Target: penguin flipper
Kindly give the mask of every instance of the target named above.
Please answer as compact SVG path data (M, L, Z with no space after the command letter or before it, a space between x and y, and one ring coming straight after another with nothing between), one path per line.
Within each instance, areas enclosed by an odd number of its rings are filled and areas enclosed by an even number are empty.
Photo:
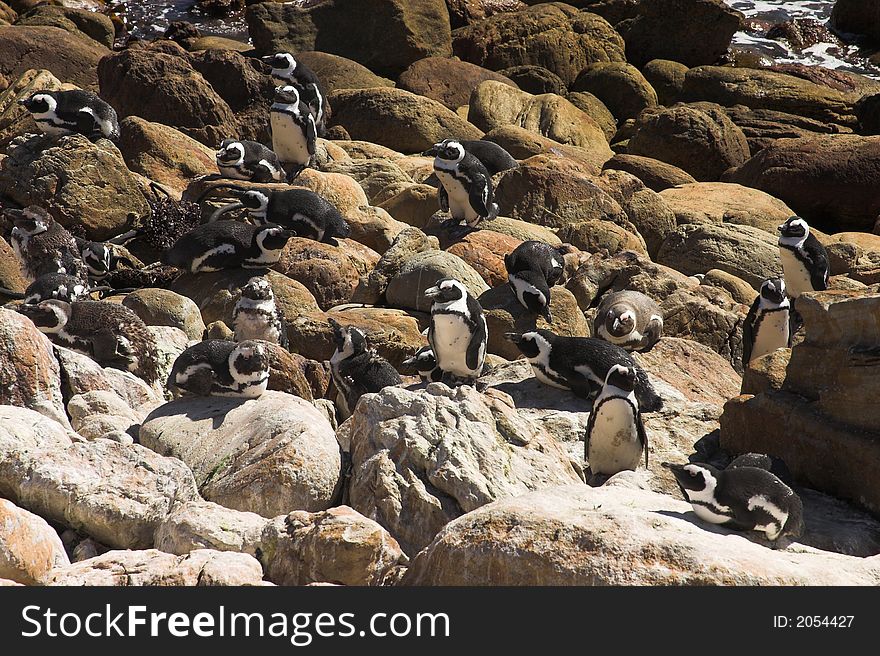
M438 200L440 208L443 212L449 212L449 200L448 193L443 185L441 184L438 190Z
M76 131L85 136L92 142L104 136L99 124L92 113L84 108L77 111L76 122Z
M469 188L469 202L472 208L477 212L480 217L490 217L496 205L491 201L492 194L491 181L487 178L485 179L478 179L473 181Z
M811 264L810 270L811 281L811 285L815 291L823 291L827 289L829 272L830 267L826 250L816 238L810 235L803 247L803 254Z
M637 371L637 379L635 393L641 411L647 413L658 412L663 408L664 404L662 397L659 396L651 384L646 373L640 367L636 367Z
M647 434L644 425L642 416L640 411L636 409L635 418L638 438L644 449L645 463L645 468L648 469L649 463L649 446Z
M743 325L742 341L743 349L742 361L743 369L747 367L751 359L751 355L754 341L754 325L757 318L758 309L760 304L760 296L755 299L751 306Z
M316 144L318 136L317 131L317 127L314 118L309 111L306 121L306 137L308 152L311 156L314 156L316 152Z

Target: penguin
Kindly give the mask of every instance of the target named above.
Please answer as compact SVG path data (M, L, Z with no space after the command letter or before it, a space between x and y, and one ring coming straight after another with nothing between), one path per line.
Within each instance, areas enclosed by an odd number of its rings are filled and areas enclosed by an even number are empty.
M226 139L221 144L215 155L217 164L221 177L258 183L285 182L286 174L276 154L264 145L254 141L244 140Z
M628 351L649 351L662 336L663 326L663 314L655 301L641 292L629 290L623 290L606 295L599 305L595 320L593 334Z
M308 106L315 122L318 136L323 136L326 130L326 123L330 115L330 108L325 91L317 75L305 64L296 60L292 54L285 52L281 52L261 58L263 61L271 66L271 77L283 85L291 85L296 87L304 104Z
M247 210L249 218L256 224L275 223L295 232L296 236L334 245L338 245L337 238L348 238L351 227L336 207L317 193L305 188L291 188L283 190L265 191L261 190L233 191L232 195L238 197L238 202L220 208L212 215L212 220L221 214L242 207Z
M685 498L692 506L697 517L709 523L723 525L737 530L764 532L767 539L774 541L784 536L795 538L801 535L804 528L802 502L796 493L771 472L758 467L742 466L721 470L704 463L691 463L682 465L665 462L661 464L672 472Z
M411 357L403 361L403 365L416 370L419 376L426 382L440 382L442 379L442 370L438 367L436 358L433 351L430 346L425 346L420 349Z
M329 322L333 329L336 349L330 360L331 375L338 391L337 403L343 417L348 418L353 412L362 394L377 392L386 387L400 385L402 381L398 372L388 361L373 350L369 348L366 336L360 329L350 326L344 327L330 317Z
M764 281L761 286L760 293L751 306L743 327L743 366L747 366L752 360L759 358L780 348L788 348L791 343L791 304L786 294L786 285L784 279L772 278Z
M552 321L550 309L550 288L558 282L563 272L564 267L563 258L557 250L543 242L531 240L524 242L504 257L510 287L521 305L534 314L543 316L548 322Z
M18 307L19 312L30 318L38 329L49 337L53 343L88 355L102 366L129 371L151 384L158 380L157 348L155 339L143 321L130 309L120 304L107 301L82 300L71 303L58 299L51 299Z
M746 466L755 467L769 471L775 475L784 483L793 489L795 488L794 478L784 461L780 458L756 453L746 453L738 456L726 465L725 470Z
M262 340L278 344L285 349L289 349L286 321L276 305L272 287L266 278L257 276L250 279L241 290L241 296L234 308L232 318L233 328L236 341L255 340Z
M778 244L788 296L794 299L798 298L803 292L822 291L827 290L829 274L829 263L826 250L810 231L808 224L803 218L794 215L778 227L780 234Z
M113 244L93 241L78 240L82 261L86 269L89 279L96 282L103 282L122 265L131 269L136 269L140 266L127 257L119 254Z
M468 153L458 141L448 139L435 145L434 171L441 184L438 195L441 210L450 212L453 220L457 223L464 220L468 227L476 228L483 219L493 219L498 216L499 208L494 201L493 189L491 177L485 166L474 156Z
M10 238L10 243L19 261L22 274L30 283L46 273L64 273L86 280L85 268L75 238L44 209L38 206L32 205L20 210L6 208L4 213L12 219L14 226Z
M272 223L255 226L236 221L217 221L198 226L181 236L170 249L163 254L163 263L193 273L206 272L234 268L269 268L278 262L284 247L289 239L296 236L294 232Z
M80 300L88 300L91 292L99 290L89 287L84 281L77 277L61 273L49 273L41 276L27 286L24 292L18 292L0 287L0 293L13 299L21 299L24 304L35 304L44 300L57 299L70 303Z
M63 136L78 133L93 141L101 137L116 141L119 137L119 126L116 112L111 106L92 92L77 89L65 91L38 91L19 101L32 116L40 129L46 134L52 136Z
M448 376L454 382L463 381L472 385L482 373L487 349L488 333L485 316L479 302L472 296L461 282L451 278L445 278L424 292L425 297L432 299L430 324L427 337L439 367L443 373L445 380Z
M517 168L519 164L508 151L498 144L490 141L478 140L462 140L458 142L464 147L465 151L478 159L492 176L500 172ZM431 157L436 157L439 148L435 145L422 153L422 156Z
M536 330L524 333L506 333L505 338L515 343L531 365L536 378L546 385L570 391L583 398L591 399L599 393L611 368L616 365L636 369L635 393L641 412L656 412L663 408L663 401L653 388L646 374L626 351L615 345L597 338L559 336L548 330Z
M185 395L238 397L246 399L255 399L262 395L268 387L270 368L270 358L268 349L264 343L252 340L233 342L225 340L208 339L189 347L176 358L165 386L176 397Z
M273 103L270 108L270 123L272 136L273 150L281 161L288 166L288 183L296 178L311 162L316 151L317 131L315 121L307 105L302 102L296 88L289 85L276 87Z
M635 368L615 364L608 370L602 390L595 400L589 417L585 440L585 457L593 475L611 476L625 470L634 471L639 465L643 451L646 469L648 465L648 441L635 393L637 373Z

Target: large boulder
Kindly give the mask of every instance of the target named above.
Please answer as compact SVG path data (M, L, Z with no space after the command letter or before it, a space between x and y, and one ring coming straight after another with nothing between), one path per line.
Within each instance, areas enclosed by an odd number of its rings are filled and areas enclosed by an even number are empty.
M382 88L343 90L330 94L329 101L333 110L333 123L344 127L352 138L378 143L404 153L419 153L445 138L478 139L484 135L481 131L435 100L398 89Z
M710 103L700 103L692 105L678 105L671 108L648 109L637 118L635 132L628 141L627 154L649 157L669 163L686 171L699 181L717 181L727 169L740 165L750 157L750 150L744 134L728 117L721 107Z
M83 8L46 5L39 5L21 14L15 25L20 26L26 25L35 26L54 26L74 34L87 37L108 48L112 48L115 36L115 30L113 22L109 16L101 13Z
M657 105L658 99L655 91L637 68L625 62L606 62L592 64L581 71L571 88L574 92L589 92L596 96L612 113L617 120L621 122L639 115L642 110Z
M877 585L880 580L879 558L861 558L831 553L799 545L773 551L749 535L697 520L689 503L674 497L628 487L622 482L597 488L572 484L496 501L452 522L415 558L402 582L406 585L767 585Z
M713 63L726 52L734 34L739 28L744 17L741 13L732 9L722 0L643 0L638 3L637 14L634 18L623 22L618 27L626 43L626 55L629 62L639 67L654 59L665 59L680 62L690 67Z
M0 499L0 578L9 579L27 585L39 584L51 569L69 564L69 560L59 536L42 518L19 507L5 499Z
M336 497L341 465L339 451L333 430L328 421L314 406L303 399L279 392L267 391L259 399L248 400L214 397L185 397L159 407L144 420L139 435L141 444L160 453L181 458L192 470L203 498L229 507L272 517L297 509L313 511L329 508Z
M521 0L445 0L449 11L451 27L455 28L479 22L498 13L519 11L527 6Z
M408 553L415 553L427 545L449 521L494 500L553 485L579 482L578 475L563 451L547 433L517 414L509 397L503 394L481 395L474 388L465 386L451 389L441 384L430 384L427 389L411 391L398 388L386 388L378 394L363 397L352 418L351 431L352 472L350 498L355 509L383 525Z
M104 240L123 232L133 219L138 220L148 216L149 207L136 178L127 168L120 152L110 141L103 140L93 143L81 135L66 136L54 141L43 135L17 138L8 147L9 156L0 163L0 194L24 206L35 204L46 208L60 224L69 228L76 228L90 239Z
M871 231L880 211L880 197L876 192L880 176L880 137L842 135L816 135L795 139L780 139L727 175L725 180L762 190L780 199L809 221L820 221L836 230L850 230Z
M574 105L589 115L601 128L605 134L607 140L609 141L613 138L617 131L617 120L605 104L594 94L584 91L577 91L566 94L566 98Z
M844 33L868 35L873 41L880 41L880 5L869 0L837 0L833 7L830 20L831 25L837 30Z
M192 300L169 290L153 288L143 288L126 295L121 303L137 314L148 326L169 326L178 328L184 332L189 339L200 340L205 330L205 326L199 309Z
M775 235L779 226L795 213L784 202L768 194L753 188L728 183L714 182L701 182L682 185L662 191L660 195L670 209L674 212L678 224L699 223L750 225Z
M246 13L249 34L256 50L262 54L284 51L293 52L319 50L343 56L356 61L381 74L394 76L413 62L428 56L447 56L451 54L451 40L449 16L444 0L332 0L302 7L299 3L261 3L249 6Z
M649 188L656 192L660 192L671 187L695 183L696 181L690 174L680 168L657 159L630 154L617 154L605 164L603 169L622 170L636 176Z
M516 84L505 76L473 64L455 59L431 57L415 62L401 74L398 80L398 88L430 98L441 103L453 111L458 108L469 103L473 89L486 80L493 80L516 88Z
M29 69L46 69L62 81L72 83L82 88L97 92L98 80L95 72L100 59L112 51L95 41L53 26L0 26L0 75L13 78L17 77Z
M829 123L789 113L767 109L754 109L741 105L723 108L729 118L740 128L748 141L750 150L754 154L770 146L778 139L808 137L817 134L831 134L852 133L854 129L833 123Z
M395 82L386 78L380 77L364 66L353 60L326 52L315 51L297 52L297 59L312 69L321 81L322 86L328 94L336 90L380 87L384 86L393 87Z
M392 307L426 312L430 311L432 301L424 296L424 291L433 286L443 278L453 278L462 283L475 298L488 289L488 285L478 273L460 257L449 252L436 250L426 250L415 255L403 263L395 276L389 280L385 295L388 304Z
M560 143L537 132L511 124L507 124L495 128L485 135L484 139L496 143L504 148L516 159L524 160L536 155L562 155L576 163L586 171L597 174L601 171L603 165L613 153L606 143L595 141L587 147L579 147Z
M448 252L461 258L482 276L485 282L491 287L506 284L509 279L504 260L505 256L513 251L523 240L490 230L483 229L469 233L447 248Z
M502 13L475 24L458 29L453 36L453 51L462 59L493 70L500 70L514 66L529 65L541 66L558 75L569 86L583 68L592 63L607 61L625 61L623 40L604 19L592 13L582 12L564 3L551 2L513 13Z
M553 94L532 95L500 82L488 81L479 85L472 94L469 107L468 120L479 128L487 132L502 126L513 125L544 136L564 144L582 147L608 159L612 156L602 129L591 117L563 97Z

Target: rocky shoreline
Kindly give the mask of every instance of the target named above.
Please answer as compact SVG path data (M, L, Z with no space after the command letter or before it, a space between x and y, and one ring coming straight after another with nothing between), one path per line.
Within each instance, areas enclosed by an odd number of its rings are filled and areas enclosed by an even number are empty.
M880 581L880 434L875 399L880 331L880 82L857 74L801 65L729 66L731 39L744 17L719 0L572 0L570 4L512 0L339 0L245 3L251 46L175 24L164 38L116 45L117 30L109 16L53 3L0 1L0 202L4 208L40 206L76 238L104 242L141 229L122 249L138 278L104 297L139 316L156 342L158 385L55 343L17 309L27 284L11 242L12 221L0 222L0 424L0 583L33 585L877 585ZM236 190L283 191L289 184L220 180L214 150L227 137L273 144L269 110L276 84L259 56L291 51L322 80L332 112L311 164L291 184L317 193L338 209L351 230L333 243L292 236L266 275L286 327L289 350L270 343L268 391L254 399L171 395L165 382L179 354L204 339L233 339L235 307L253 271L242 267L193 274L160 267L167 237L206 220ZM587 484L584 444L591 401L543 384L506 334L545 328L560 336L592 337L598 306L609 293L639 291L655 301L663 316L663 338L634 358L663 400L663 409L643 415L649 446L649 467L619 473L598 488ZM737 455L754 451L783 459L803 504L805 529L798 539L778 543L699 520L663 462L705 462L722 469ZM794 214L803 217L828 253L829 289L800 296L794 305L804 321L792 347L743 363L744 323L764 279L783 275L776 228ZM478 386L423 382L403 363L425 345L433 306L425 291L447 277L459 281L482 308L487 325L486 364ZM491 177L498 213L463 234L445 228L430 147L444 139L493 141L513 156L517 165ZM118 140L46 135L19 101L38 91L94 91L118 113ZM362 331L372 348L404 376L403 383L362 396L348 419L341 410L330 361L338 347L332 321ZM550 291L551 321L526 310L509 286L505 256L529 239L558 248L562 277ZM832 19L837 28L880 40L880 16L870 0L838 0Z

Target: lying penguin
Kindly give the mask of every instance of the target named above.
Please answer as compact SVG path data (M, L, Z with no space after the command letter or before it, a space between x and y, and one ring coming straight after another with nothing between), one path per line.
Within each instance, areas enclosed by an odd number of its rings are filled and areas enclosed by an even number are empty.
M53 136L64 136L74 134L80 134L93 141L99 138L105 138L115 141L119 136L119 126L116 112L110 105L92 92L77 89L62 91L37 91L25 99L19 101L32 116L37 125L45 134Z
M628 351L648 351L662 337L663 321L662 311L654 300L638 291L624 290L605 295L598 308L594 324L594 335L623 348Z
M258 183L283 182L287 176L277 156L272 150L257 142L243 139L226 139L221 144L215 155L217 164L221 177Z
M187 348L176 358L165 387L176 396L185 395L239 397L247 399L257 398L265 392L268 386L270 367L270 358L267 347L261 342L248 340L237 343L225 340L208 339Z
M297 235L293 231L284 229L279 225L268 223L258 226L249 225L238 221L217 221L212 223L200 225L181 236L170 249L163 254L163 263L193 273L216 271L231 268L269 268L279 261L283 249L289 239Z

